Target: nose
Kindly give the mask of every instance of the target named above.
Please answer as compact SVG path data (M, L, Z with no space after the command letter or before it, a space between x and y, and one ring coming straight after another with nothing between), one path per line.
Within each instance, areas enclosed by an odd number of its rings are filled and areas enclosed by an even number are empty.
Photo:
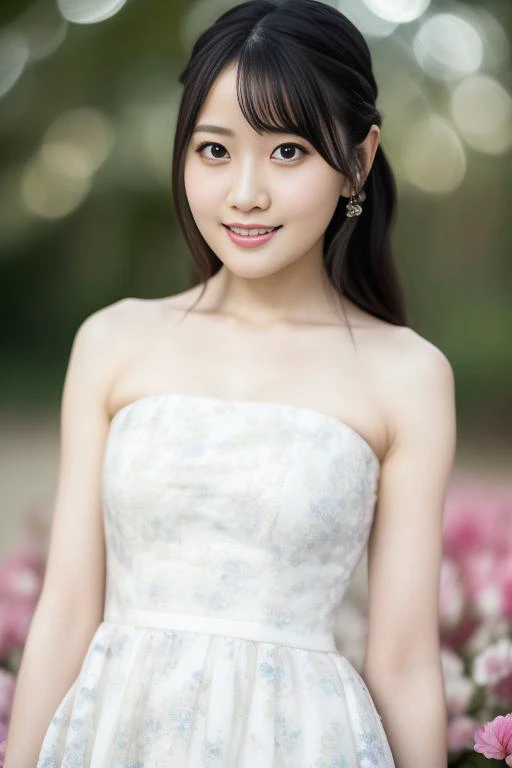
M242 210L249 210L255 207L264 208L268 205L269 199L269 191L264 176L258 169L257 163L251 159L247 159L237 166L233 166L233 173L227 202L230 206L238 208Z

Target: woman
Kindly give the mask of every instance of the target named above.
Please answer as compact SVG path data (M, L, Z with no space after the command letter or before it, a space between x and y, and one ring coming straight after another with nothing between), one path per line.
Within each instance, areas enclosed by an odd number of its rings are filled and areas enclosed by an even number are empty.
M16 693L5 768L60 766L286 767L437 768L446 765L445 712L437 617L443 502L455 450L454 382L451 366L442 352L408 327L390 249L390 229L395 207L395 182L381 145L381 118L369 51L360 33L341 13L315 0L249 0L224 13L197 41L180 81L184 85L173 150L173 191L178 219L203 284L159 300L125 299L95 313L82 324L74 340L63 392L61 471L44 587L30 631ZM369 569L369 627L362 675L336 650L333 634L335 614L367 544Z

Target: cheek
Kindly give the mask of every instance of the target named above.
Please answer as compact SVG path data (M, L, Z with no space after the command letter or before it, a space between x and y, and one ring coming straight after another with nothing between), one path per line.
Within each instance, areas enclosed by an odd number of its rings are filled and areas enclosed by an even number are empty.
M198 183L197 174L191 162L185 164L184 173L184 180L185 190L189 205L192 211L197 207L198 199L200 196L201 185Z
M196 214L208 213L214 204L214 196L212 193L211 185L205 184L204 171L192 160L185 164L184 173L184 182L186 195L191 211Z
M304 216L304 221L311 216L318 218L319 222L324 220L329 221L338 203L339 199L341 182L337 174L333 173L319 173L317 168L317 172L312 171L304 174L300 180L294 179L288 186L286 193L286 199L299 219Z

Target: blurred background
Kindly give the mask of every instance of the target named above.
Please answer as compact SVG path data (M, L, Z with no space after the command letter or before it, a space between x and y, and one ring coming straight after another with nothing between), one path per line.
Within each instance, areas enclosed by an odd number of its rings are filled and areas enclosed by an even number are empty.
M156 297L181 291L197 282L191 261L175 221L170 194L170 162L175 119L181 88L176 79L198 34L236 1L232 0L143 0L3 0L0 9L0 256L2 299L0 306L0 417L1 547L4 552L16 541L26 516L50 508L57 481L60 397L73 334L86 315L125 296ZM512 308L511 211L512 195L511 2L476 0L332 0L361 30L371 46L383 117L383 143L396 173L399 189L399 214L395 231L396 259L408 300L412 327L442 349L452 363L456 376L458 420L457 468L499 479L511 473Z

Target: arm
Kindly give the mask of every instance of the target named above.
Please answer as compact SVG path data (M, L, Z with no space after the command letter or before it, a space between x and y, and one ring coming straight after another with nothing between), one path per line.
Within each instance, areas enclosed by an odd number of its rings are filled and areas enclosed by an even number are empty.
M108 343L110 314L101 309L82 323L74 339L64 384L61 408L60 467L43 587L30 627L17 679L8 733L5 768L31 768L35 765L50 720L60 701L77 675L90 639L102 619L104 598L104 542L100 491L103 451L109 424L106 407L107 373L112 367L112 345Z
M438 606L440 569L442 554L442 526L446 488L452 468L456 439L453 373L448 360L437 348L415 335L398 373L399 387L395 385L391 405L394 428L390 448L383 462L375 520L368 545L368 572L369 594L368 633L363 675L380 714L398 768L444 768L447 764L447 717L440 654Z

